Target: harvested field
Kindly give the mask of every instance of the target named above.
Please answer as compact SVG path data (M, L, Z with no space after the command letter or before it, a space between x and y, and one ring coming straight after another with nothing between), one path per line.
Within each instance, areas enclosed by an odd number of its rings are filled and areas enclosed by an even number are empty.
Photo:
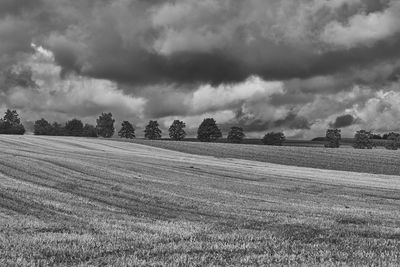
M212 156L220 158L233 158L264 162L295 166L325 169L369 173L395 175L400 175L400 151L391 151L381 148L369 150L361 150L346 146L336 149L320 147L290 146L285 146L279 147L273 146L238 144L216 143L186 142L179 142L163 140L156 140L134 139L134 143L140 144L198 155ZM125 141L120 139L115 139L119 141Z
M171 265L192 266L215 265L280 265L303 264L307 265L332 264L364 265L398 264L400 255L400 176L327 170L325 165L318 165L321 169L292 166L286 164L307 165L294 160L322 162L325 156L339 158L341 153L347 166L359 166L357 154L364 164L386 164L379 171L396 174L395 162L399 158L396 152L383 150L359 151L342 149L325 152L321 150L288 150L284 147L260 147L263 151L258 159L253 146L235 146L227 144L200 144L196 147L189 143L158 142L145 142L152 146L108 140L60 137L14 136L0 136L0 265L58 265L62 266L111 265ZM192 154L152 147L155 145L185 151ZM276 156L284 165L272 163L272 154Z

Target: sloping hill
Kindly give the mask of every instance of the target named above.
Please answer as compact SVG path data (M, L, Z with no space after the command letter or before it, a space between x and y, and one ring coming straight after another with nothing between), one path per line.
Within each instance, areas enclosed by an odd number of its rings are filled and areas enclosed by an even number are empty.
M316 264L333 262L353 264L388 263L396 264L400 253L399 203L400 177L295 167L248 160L196 155L136 144L97 139L25 136L0 136L0 265L47 265L117 265L166 264L196 265L219 264L239 265L248 264Z
M303 144L299 146L284 146L280 147L274 146L259 146L244 144L211 143L191 142L179 142L164 140L154 140L136 139L133 141L127 141L176 151L200 155L213 156L221 158L234 158L251 160L285 165L347 171L395 175L400 175L400 151L390 151L383 148L368 150L357 149L347 146L343 146L339 149L325 148L321 145L318 147L310 147ZM126 142L126 140L120 139L115 140Z

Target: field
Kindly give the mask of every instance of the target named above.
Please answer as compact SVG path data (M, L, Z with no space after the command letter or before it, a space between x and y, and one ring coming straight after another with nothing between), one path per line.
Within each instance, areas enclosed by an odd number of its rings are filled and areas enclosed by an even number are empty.
M99 266L172 265L189 266L224 265L397 265L400 260L400 201L399 152L380 149L361 151L346 148L334 150L321 148L275 147L244 145L187 143L156 141L119 142L112 140L58 137L14 136L0 136L0 266L58 265L63 266Z

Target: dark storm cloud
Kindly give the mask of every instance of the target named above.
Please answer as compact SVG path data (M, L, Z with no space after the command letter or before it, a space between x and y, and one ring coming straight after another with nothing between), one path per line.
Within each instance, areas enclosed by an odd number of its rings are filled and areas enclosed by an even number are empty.
M311 124L310 124L306 118L300 117L293 113L290 113L287 117L281 120L278 120L274 122L274 126L277 127L287 128L292 129L310 129Z
M1 1L0 2L0 15L18 15L22 12L26 12L30 10L30 11L36 7L42 4L42 0L3 0Z
M335 128L342 128L350 126L354 124L357 120L352 115L348 114L347 115L343 115L336 118L336 119L332 124L331 122L330 127Z
M228 129L233 126L238 125L248 132L256 132L265 131L271 129L276 129L280 130L287 129L296 130L300 129L302 130L306 130L310 129L311 125L312 125L306 118L299 116L294 113L290 113L284 118L279 120L273 121L267 121L259 119L252 120L246 119L239 119L244 115L242 111L238 111L237 115L238 121L236 124L232 123L223 126L223 129Z
M372 12L382 12L390 7L389 1L353 1L348 4L334 4L340 1L333 1L325 6L312 1L300 1L294 4L284 0L266 3L262 1L252 1L246 4L226 0L221 2L211 1L199 4L194 1L91 1L71 2L59 0L52 1L34 1L43 7L43 14L36 16L36 23L43 23L43 18L53 11L53 16L46 21L54 24L54 30L48 24L47 40L41 43L53 51L57 62L63 69L63 73L74 72L82 75L136 85L164 83L207 83L216 84L242 81L252 75L257 75L267 80L283 80L295 78L306 78L318 75L328 75L346 71L352 67L363 67L395 57L399 56L400 37L394 33L389 35L390 39L382 38L368 45L329 48L330 44L318 44L325 26L334 21L343 21L352 16L367 11L366 16ZM267 8L271 10L283 10L293 15L293 22L289 16L284 18L255 11L250 8ZM7 10L22 10L22 1L12 2L8 1ZM302 21L297 25L293 25L294 21L308 11L314 18ZM309 41L289 30L294 26L299 33L309 37ZM60 27L63 21L69 26L64 29ZM297 13L288 9L298 7ZM341 42L355 42L347 39ZM326 17L333 21L326 21Z

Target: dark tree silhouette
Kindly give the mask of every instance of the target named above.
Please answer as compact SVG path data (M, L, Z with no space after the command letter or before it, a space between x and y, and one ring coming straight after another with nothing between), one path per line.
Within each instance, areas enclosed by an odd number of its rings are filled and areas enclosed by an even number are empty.
M62 136L66 135L65 130L65 128L60 124L56 122L54 122L51 126L52 130L51 131L51 135L56 136Z
M328 129L326 132L326 140L330 143L325 144L325 147L330 148L339 148L340 144L341 136L341 130L339 129Z
M21 124L20 119L18 113L14 110L10 111L8 108L4 116L0 121L0 134L11 134L22 135L25 133L25 129L23 125Z
M186 126L186 125L183 121L175 120L174 121L170 127L169 130L169 135L171 139L176 141L180 141L184 139L186 135L186 133L184 129Z
M118 135L120 138L124 138L131 139L135 138L135 129L134 129L132 124L128 121L123 121L121 127L122 125L122 127L118 133Z
M8 108L5 114L3 119L4 121L9 123L13 126L20 124L20 119L18 114L16 110L10 110Z
M400 148L400 134L398 133L390 132L392 133L387 134L387 138L386 136L387 142L385 144L385 148L391 150L396 150Z
M35 121L34 126L34 134L37 135L53 135L53 128L51 124L46 120L43 117L42 119Z
M284 135L284 133L280 132L269 132L271 133L267 133L262 139L263 144L268 145L278 146L282 146L286 139Z
M371 134L371 139L377 139L378 140L383 139L381 135L379 134Z
M113 136L115 131L114 124L115 120L112 117L112 113L102 113L102 114L97 120L97 124L96 128L99 135L105 138L109 138Z
M163 132L159 129L159 125L157 121L154 121L150 120L148 125L146 127L144 133L145 131L145 138L152 140L159 139L161 138L161 133Z
M372 135L370 131L362 130L358 131L357 131L354 137L354 140L353 147L357 149L371 149L376 146L371 137Z
M85 124L85 126L83 128L82 136L89 137L98 137L98 134L95 126L89 124Z
M245 136L244 131L243 133L243 128L239 127L232 127L229 132L227 138L228 142L233 143L241 143L243 140Z
M83 132L83 124L81 120L76 119L72 119L66 123L65 128L66 135L71 136L82 136Z
M202 142L212 142L217 140L217 139L222 137L222 135L221 131L218 127L215 120L212 118L207 118L203 120L203 121L200 125L197 132L197 139L201 141Z

